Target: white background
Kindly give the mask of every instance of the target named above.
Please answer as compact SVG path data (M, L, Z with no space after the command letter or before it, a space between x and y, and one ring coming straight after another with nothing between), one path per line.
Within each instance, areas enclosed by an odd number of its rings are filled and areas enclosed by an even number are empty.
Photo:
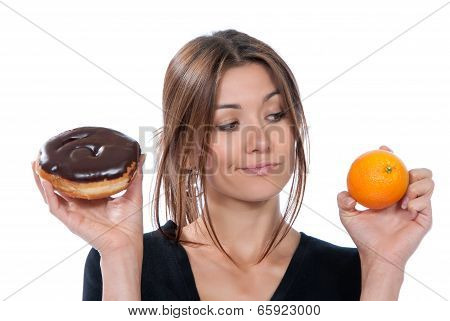
M450 179L449 160L449 108L450 4L418 24L425 17L444 5L444 1L401 2L321 1L307 2L261 1L254 3L239 1L222 1L212 6L209 1L164 2L136 1L8 1L0 2L0 106L1 110L0 259L0 298L12 300L81 301L84 262L90 247L81 240L50 214L35 185L29 165L46 139L68 129L87 125L111 127L139 140L139 126L161 126L161 100L164 75L170 60L185 43L198 36L229 28L244 32L267 43L283 57L294 73L299 85L311 137L311 162L303 207L293 227L310 235L338 245L355 246L339 221L336 195L346 188L345 179L351 162L365 151L387 145L403 160L409 169L424 167L432 170L435 183L433 198L433 227L408 263L400 301L441 301L449 296L449 248L450 208L448 204ZM148 203L152 174L146 174L144 180L144 204ZM154 230L150 223L150 208L145 207L145 232Z

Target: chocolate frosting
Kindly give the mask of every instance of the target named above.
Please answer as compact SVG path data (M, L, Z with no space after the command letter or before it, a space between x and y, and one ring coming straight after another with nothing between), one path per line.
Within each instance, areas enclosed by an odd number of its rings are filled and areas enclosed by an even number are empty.
M131 165L133 161L137 163L141 152L139 143L133 139L115 130L102 127L80 127L63 132L51 138L41 147L39 155L39 164L47 173L60 176L66 179L81 182L87 182L108 180L120 177L127 171L127 167Z

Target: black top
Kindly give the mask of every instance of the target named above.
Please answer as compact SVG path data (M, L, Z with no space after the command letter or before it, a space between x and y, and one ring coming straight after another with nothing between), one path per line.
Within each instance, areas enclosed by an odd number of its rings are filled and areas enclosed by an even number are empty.
M357 248L343 247L332 244L300 232L301 236L299 244L280 283L271 298L272 301L279 300L305 300L324 301L359 300L361 292L361 262ZM186 250L180 244L165 238L159 230L144 234L143 260L141 283L141 297L142 301L156 300L162 300L166 301L177 300L191 301L200 300ZM82 300L102 300L102 280L99 251L92 247L86 258ZM162 228L167 232L174 234L177 225L170 219Z

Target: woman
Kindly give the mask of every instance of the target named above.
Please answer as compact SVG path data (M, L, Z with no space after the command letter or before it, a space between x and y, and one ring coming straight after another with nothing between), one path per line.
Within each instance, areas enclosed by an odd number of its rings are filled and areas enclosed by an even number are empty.
M295 78L287 65L275 51L263 42L235 30L224 30L194 39L181 48L169 64L164 83L163 98L164 126L159 139L158 169L152 202L158 230L143 234L142 169L144 159L140 160L140 172L122 197L91 201L72 199L56 194L48 182L36 180L50 209L69 229L92 245L85 264L83 300L397 300L406 263L431 227L431 196L434 185L429 169L414 169L410 171L410 183L405 199L407 209L401 209L401 202L385 209L360 211L355 209L356 201L345 191L338 194L337 200L341 221L357 246L353 248L340 247L295 230L292 226L302 202L306 180L307 126ZM280 194L294 172L285 213L280 212ZM162 227L159 219L161 193L164 197L170 220Z

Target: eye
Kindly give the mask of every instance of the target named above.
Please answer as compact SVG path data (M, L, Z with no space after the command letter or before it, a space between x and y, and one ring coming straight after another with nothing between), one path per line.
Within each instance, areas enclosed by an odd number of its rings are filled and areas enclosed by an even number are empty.
M221 131L226 131L230 132L236 130L238 123L239 122L235 121L230 123L222 125L217 125L216 128L217 128ZM279 112L268 115L268 117L274 117L274 120L271 120L271 122L275 122L279 121L286 115L287 111L283 111Z
M287 111L282 111L280 112L271 114L267 117L270 117L271 116L275 118L272 122L276 122L280 120L285 116Z
M223 131L231 131L235 130L236 127L238 122L236 121L234 121L234 122L222 125L215 126L220 130Z

